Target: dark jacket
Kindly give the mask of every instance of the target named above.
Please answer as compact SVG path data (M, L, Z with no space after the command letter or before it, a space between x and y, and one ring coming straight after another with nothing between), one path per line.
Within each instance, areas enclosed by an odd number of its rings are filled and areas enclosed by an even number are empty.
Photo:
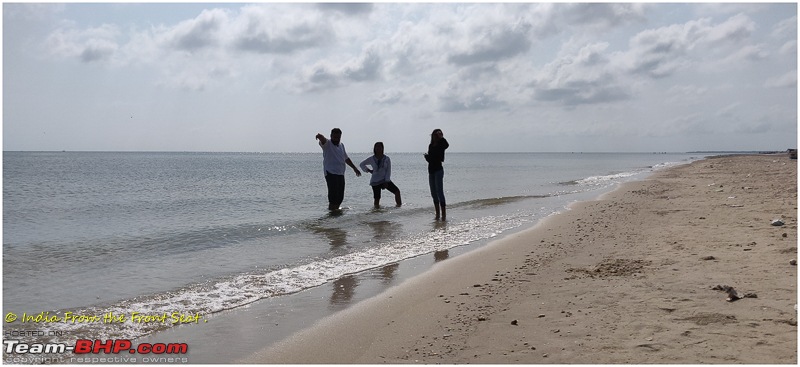
M439 170L443 169L442 163L445 159L445 151L449 146L449 144L445 138L443 138L435 145L429 144L427 155L425 155L425 159L428 161L428 172L432 174Z

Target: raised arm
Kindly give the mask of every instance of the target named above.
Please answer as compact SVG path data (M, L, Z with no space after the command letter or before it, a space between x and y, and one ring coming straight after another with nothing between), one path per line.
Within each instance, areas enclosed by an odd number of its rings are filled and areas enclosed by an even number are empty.
M319 144L322 145L323 145L327 142L327 138L325 136L320 133L319 132L316 136L316 139L319 140Z

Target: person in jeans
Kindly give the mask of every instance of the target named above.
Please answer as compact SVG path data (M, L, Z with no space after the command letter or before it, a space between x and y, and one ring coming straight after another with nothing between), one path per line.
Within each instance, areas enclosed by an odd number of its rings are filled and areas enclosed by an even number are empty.
M435 129L431 135L431 141L428 147L428 152L423 156L428 163L429 183L432 197L435 209L435 220L446 220L446 202L444 194L443 183L444 172L442 163L445 159L445 151L450 145L444 137L441 129Z
M396 206L400 207L402 203L401 198L400 190L391 180L391 161L389 157L384 154L384 144L381 142L376 142L373 151L374 155L361 162L359 166L362 170L371 174L370 184L373 190L374 206L378 208L381 197L381 191L385 189L394 194L395 198Z
M361 177L361 173L355 166L347 155L344 144L341 141L342 132L338 127L331 130L330 140L320 133L316 134L316 139L319 140L319 144L323 151L323 165L328 192L329 210L337 212L344 198L345 184L345 179L344 175L347 165L353 169L357 177Z

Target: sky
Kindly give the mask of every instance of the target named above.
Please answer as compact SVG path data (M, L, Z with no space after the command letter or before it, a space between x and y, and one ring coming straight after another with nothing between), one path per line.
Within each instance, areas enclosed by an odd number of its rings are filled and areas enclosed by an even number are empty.
M425 152L432 130L440 127L454 152L668 152L752 150L784 150L797 147L797 3L505 3L360 3L344 4L252 3L3 3L3 151L93 151L321 152L314 135L341 127L348 152L370 152L375 141L384 141L386 152Z

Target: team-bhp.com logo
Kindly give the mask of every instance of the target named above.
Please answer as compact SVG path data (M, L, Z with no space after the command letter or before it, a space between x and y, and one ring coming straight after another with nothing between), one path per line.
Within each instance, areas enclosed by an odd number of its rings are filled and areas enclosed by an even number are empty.
M134 349L130 340L109 340L104 343L98 339L94 341L83 339L77 341L73 352L76 354L98 354L102 352L108 354L118 354L127 351L131 354L186 354L188 351L188 345L185 343L172 343L168 344L162 343L144 343L138 344Z
M104 342L100 340L93 340L81 339L76 341L75 346L69 346L63 343L45 344L32 344L22 343L18 340L4 340L3 343L6 354L47 353L61 353L72 352L76 354L97 354L101 353L110 354L117 354L125 352L132 354L184 354L188 353L188 345L185 343L157 343L153 344L147 343L140 343L135 348L130 340L108 340Z
M78 355L100 354L101 353L118 355L123 353L161 356L166 355L182 355L188 353L188 345L185 343L141 343L134 346L132 342L126 339L101 341L97 340L78 339L73 347L64 343L34 344L23 343L18 340L3 340L3 349L7 356L12 355L41 354L62 354L71 352Z

